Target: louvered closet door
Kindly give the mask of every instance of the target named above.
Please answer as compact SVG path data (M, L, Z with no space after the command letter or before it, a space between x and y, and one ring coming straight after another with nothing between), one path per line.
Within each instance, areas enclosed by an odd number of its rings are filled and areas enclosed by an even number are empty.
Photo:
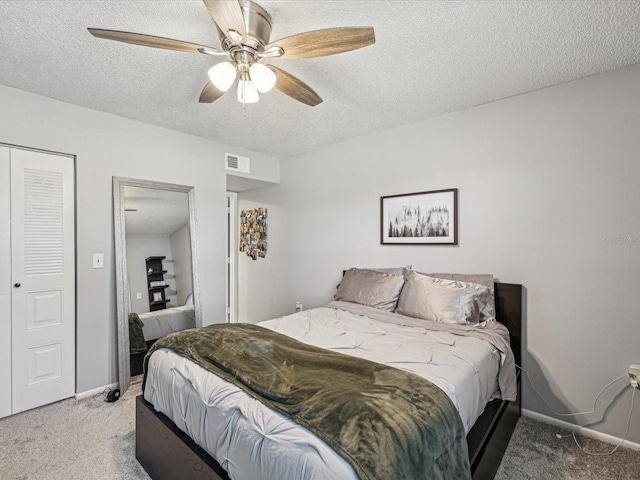
M11 300L12 286L11 282L10 213L10 149L0 146L0 418L11 415L11 338Z
M71 158L11 148L11 228L12 262L12 379L13 414L72 396L75 391L75 271L74 248L74 177L73 162Z

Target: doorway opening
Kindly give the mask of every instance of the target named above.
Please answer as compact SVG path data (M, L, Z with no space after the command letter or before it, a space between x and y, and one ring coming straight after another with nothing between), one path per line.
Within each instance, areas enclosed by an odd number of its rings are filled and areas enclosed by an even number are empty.
M228 323L237 323L237 251L236 247L237 243L237 207L238 197L236 192L227 192L227 248L226 301L226 314Z

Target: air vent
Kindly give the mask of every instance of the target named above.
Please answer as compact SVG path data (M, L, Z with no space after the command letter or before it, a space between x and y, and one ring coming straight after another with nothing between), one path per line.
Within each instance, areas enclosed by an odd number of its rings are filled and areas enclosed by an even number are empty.
M250 158L228 153L225 153L225 165L227 170L230 170L243 173L250 173Z
M238 158L230 155L228 155L227 158L227 168L238 170Z

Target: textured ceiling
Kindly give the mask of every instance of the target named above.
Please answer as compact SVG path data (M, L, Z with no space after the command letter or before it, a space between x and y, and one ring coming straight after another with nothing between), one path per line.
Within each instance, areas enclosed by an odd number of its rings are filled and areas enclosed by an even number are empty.
M142 47L93 38L85 28L90 27L137 32L217 46L214 24L201 0L155 1L127 0L70 0L64 1L0 0L0 83L67 102L242 147L283 157L316 149L327 144L421 120L640 62L640 1L489 1L349 0L267 0L257 1L273 16L272 40L315 29L343 26L374 26L376 45L331 57L297 60L271 60L273 64L301 78L325 100L317 108L303 105L275 90L243 109L231 92L213 104L198 104L198 97L207 80L207 70L216 61L214 57Z
M127 234L164 235L171 235L189 222L189 211L187 194L183 192L177 192L146 188L124 186L125 228Z

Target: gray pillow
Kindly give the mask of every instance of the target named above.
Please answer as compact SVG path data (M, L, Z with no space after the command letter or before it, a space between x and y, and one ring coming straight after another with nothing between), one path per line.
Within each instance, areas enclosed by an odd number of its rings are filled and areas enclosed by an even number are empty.
M412 267L413 266L409 265L405 267L401 267L379 268L361 268L361 270L368 270L377 272L388 273L396 275L403 275L405 269L411 269Z
M388 311L393 311L396 307L404 281L403 275L399 275L371 270L352 268L345 272L342 280L338 286L334 299L338 301L345 301L373 307Z
M470 283L474 283L483 285L489 288L491 295L490 299L480 312L480 321L495 320L495 303L494 278L492 274L472 274L430 273L416 272L420 274L436 278L451 280L455 280Z
M405 276L405 282L395 312L406 316L447 323L478 325L480 321L480 311L491 298L491 293L488 287L482 285L454 280L449 280L423 275L413 271L406 271Z

